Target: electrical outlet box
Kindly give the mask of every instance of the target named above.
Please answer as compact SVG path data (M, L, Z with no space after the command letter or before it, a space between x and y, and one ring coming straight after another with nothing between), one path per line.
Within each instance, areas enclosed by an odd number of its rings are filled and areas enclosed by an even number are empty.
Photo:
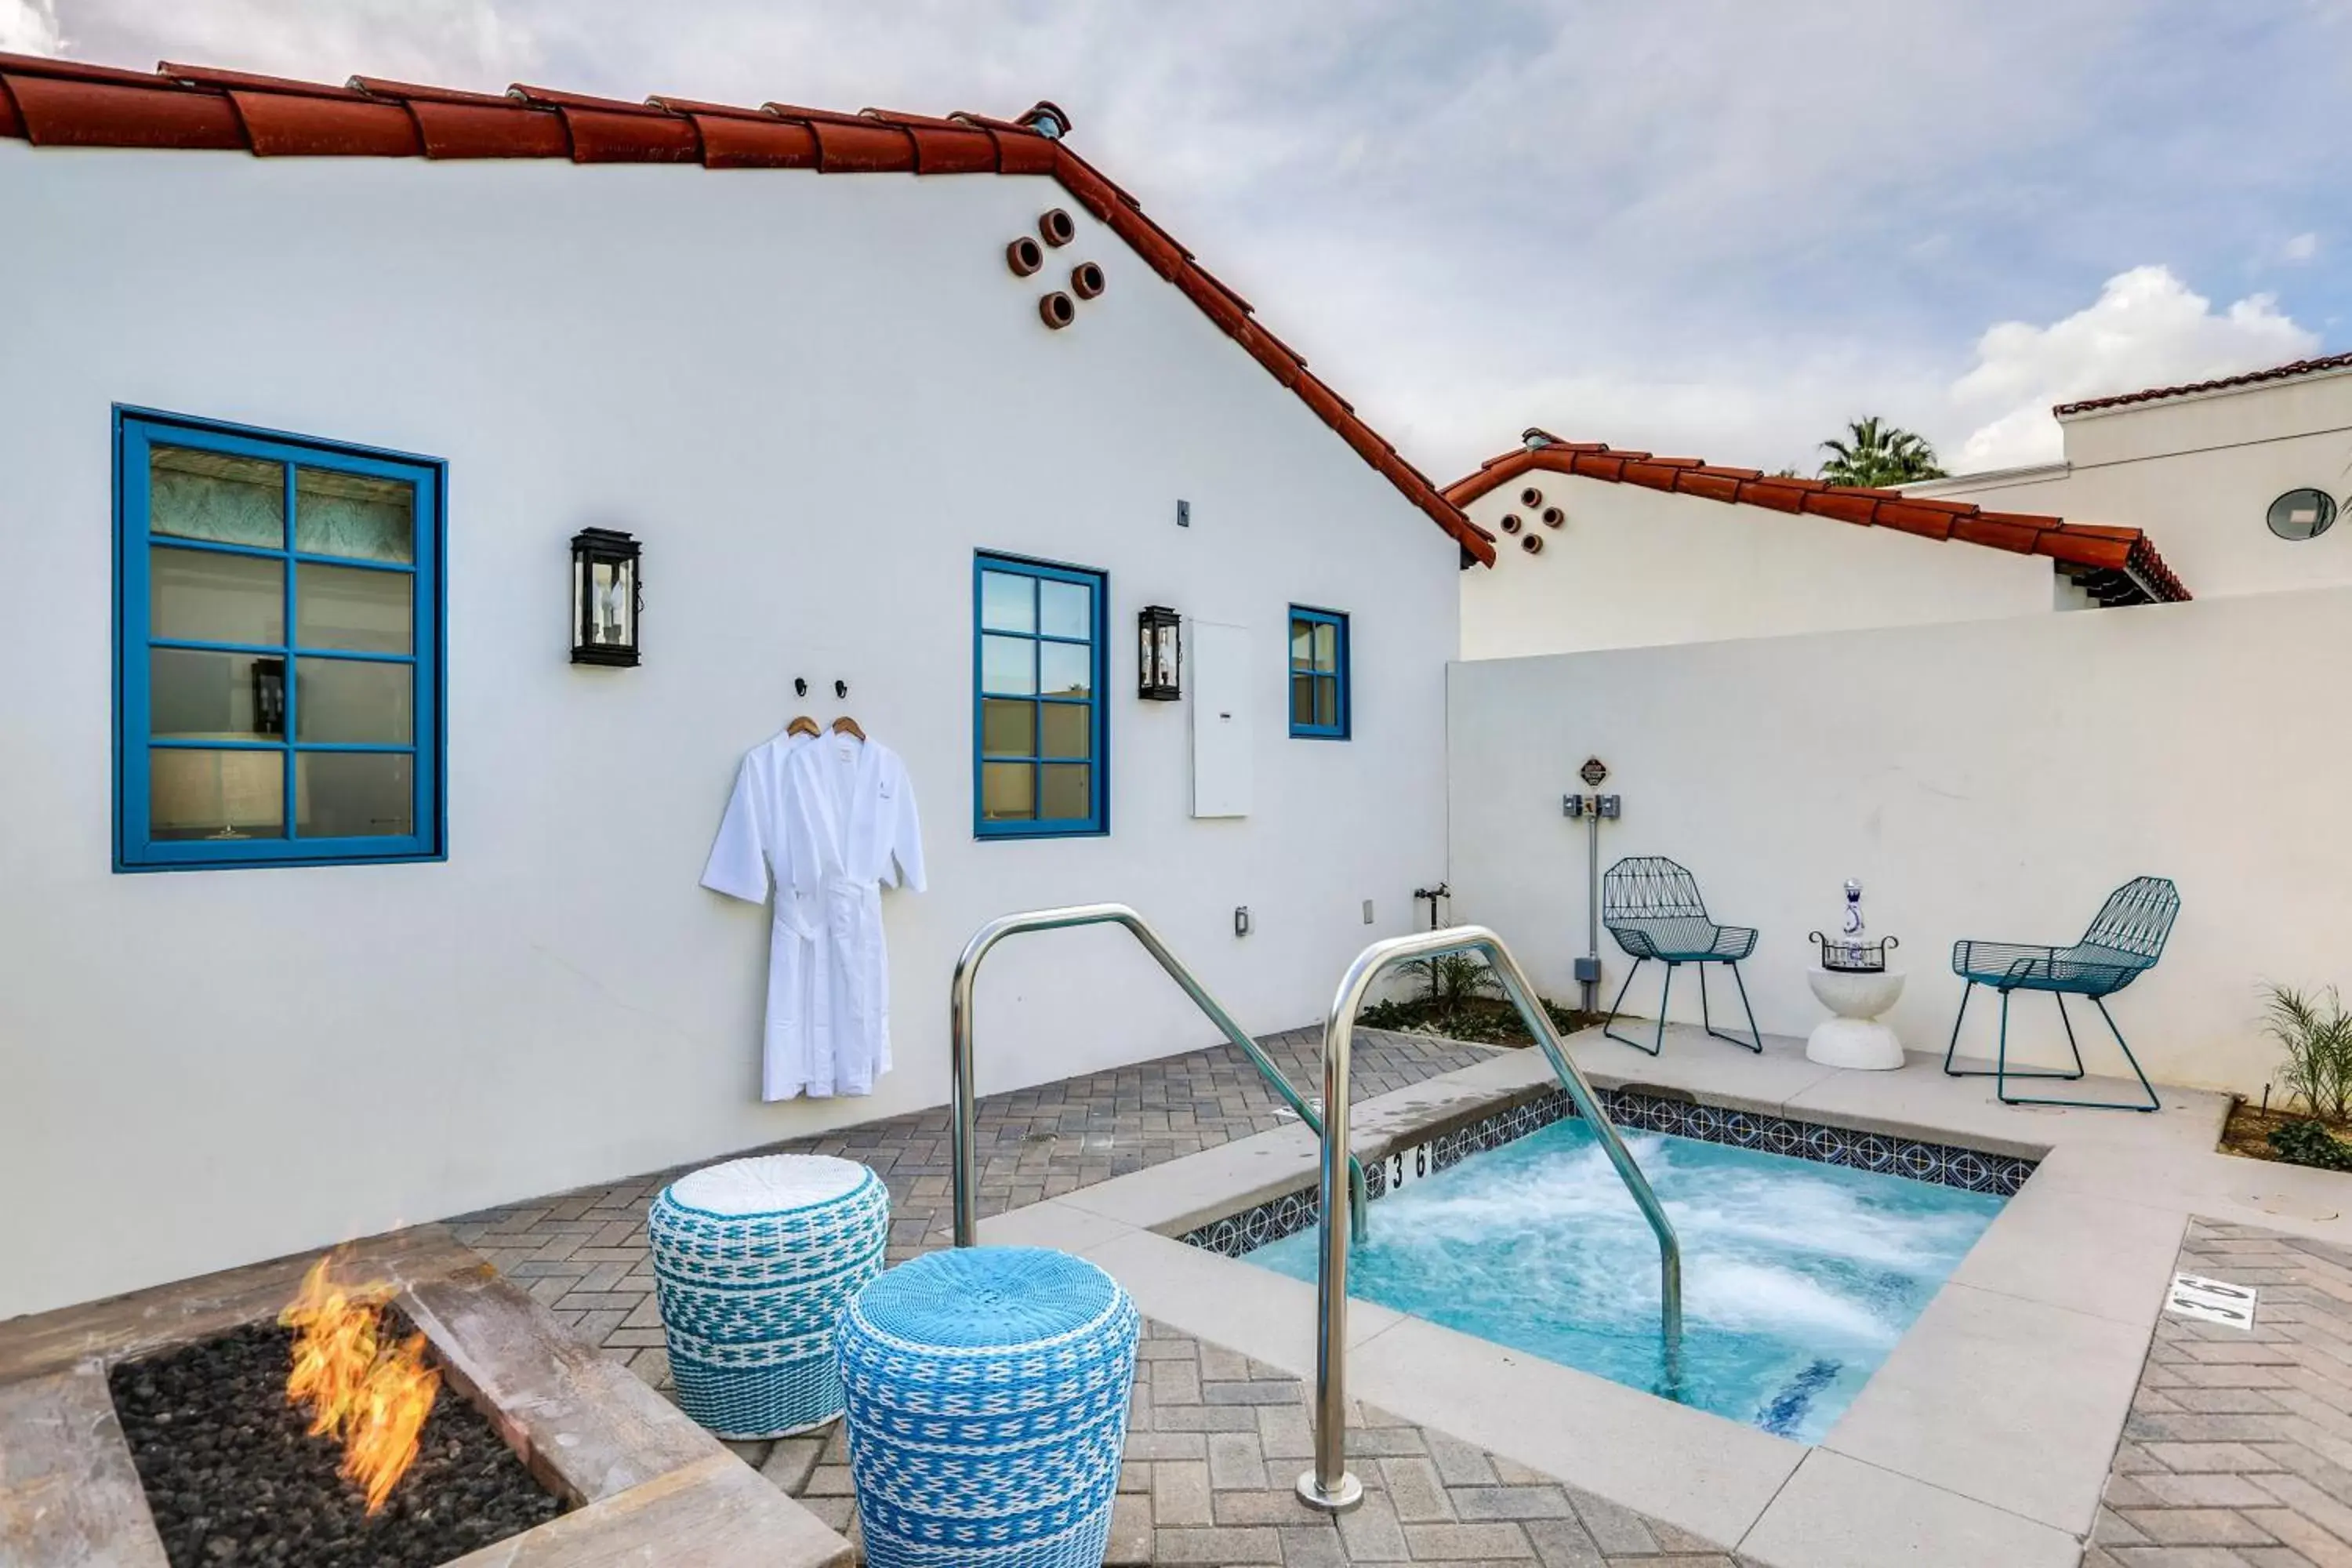
M1189 528L1191 523L1191 509L1189 500L1181 499L1177 501L1176 521L1179 527Z
M1574 980L1580 984L1597 984L1601 979L1601 962L1598 957L1581 956L1574 960Z
M1367 925L1375 924L1375 908L1373 900L1366 899L1362 904L1362 922Z
M1596 796L1598 815L1604 819L1618 819L1621 815L1621 796L1612 794Z
M1580 819L1585 814L1585 797L1578 794L1569 794L1562 796L1563 816L1571 819Z
M1237 906L1234 911L1234 932L1236 937L1245 937L1252 933L1252 920L1249 909L1245 906Z

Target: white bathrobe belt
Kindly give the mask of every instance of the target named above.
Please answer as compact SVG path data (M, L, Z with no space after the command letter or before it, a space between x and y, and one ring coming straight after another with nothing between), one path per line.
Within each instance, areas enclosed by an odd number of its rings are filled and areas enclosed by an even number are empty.
M776 921L804 938L814 941L828 928L836 941L851 940L857 931L859 918L866 908L878 908L881 895L877 882L852 878L845 873L825 874L813 890L793 889L789 898L777 900Z

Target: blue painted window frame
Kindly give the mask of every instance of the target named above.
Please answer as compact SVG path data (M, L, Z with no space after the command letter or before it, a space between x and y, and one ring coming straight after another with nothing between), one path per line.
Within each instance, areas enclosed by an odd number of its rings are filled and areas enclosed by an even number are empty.
M1285 697L1286 711L1290 715L1289 734L1294 738L1344 741L1351 739L1351 652L1349 617L1344 613L1292 605L1284 644L1286 672ZM1332 626L1335 630L1336 656L1333 672L1315 672L1310 664L1300 665L1292 650L1300 624ZM1297 717L1296 687L1299 679L1331 681L1335 688L1335 722L1327 726L1301 721Z
M114 407L114 869L133 872L430 861L446 859L446 552L447 464L442 459L126 405ZM171 537L171 547L283 560L287 563L288 615L282 647L152 637L150 620L150 448L156 445L215 451L285 464L287 490L283 548L275 550ZM149 650L158 645L282 656L289 664L284 733L275 740L176 742L152 738ZM286 838L155 840L150 836L150 749L273 750L285 753ZM409 567L299 552L294 534L294 489L298 467L400 479L415 486L415 563ZM297 638L295 564L307 562L413 574L411 654L405 657L302 647ZM294 799L300 752L404 752L413 756L413 833L405 836L301 837ZM299 683L293 660L317 658L411 664L415 670L410 745L301 742L295 737Z
M976 838L1001 839L1104 836L1109 829L1108 680L1108 577L1107 572L987 552L975 552L972 585L972 819ZM982 589L984 577L991 573L1084 586L1091 595L1090 648L1091 694L1087 699L1056 699L1042 693L990 693L984 684ZM991 696L1076 705L1089 709L1089 810L1077 818L991 820L984 816L983 766L986 762L1025 762L1034 766L1054 759L1045 757L1043 713L1037 715L1035 752L1026 756L984 752L984 703ZM1076 644L1082 639L1048 635L1040 629L1028 633L988 632L993 636L1025 636L1034 643Z

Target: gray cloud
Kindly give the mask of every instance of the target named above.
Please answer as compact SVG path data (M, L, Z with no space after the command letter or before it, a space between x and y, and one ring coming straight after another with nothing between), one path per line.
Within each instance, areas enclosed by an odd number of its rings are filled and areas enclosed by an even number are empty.
M2352 3L2221 8L2189 0L1667 0L1638 6L1589 0L1370 0L1349 5L923 0L894 5L724 0L59 0L58 21L72 53L123 64L173 56L337 79L358 70L494 89L519 79L633 98L658 90L740 101L1010 110L1048 95L1075 113L1077 144L1129 188L1425 468L1449 477L1536 422L1588 437L1761 464L1811 463L1813 443L1845 416L1876 410L1956 444L1978 424L1949 395L1990 322L2064 320L2129 268L2162 264L2192 287L2279 292L2282 313L2325 323L2346 308L2341 279L2287 256L2289 238L2343 226L2333 108L2352 83Z

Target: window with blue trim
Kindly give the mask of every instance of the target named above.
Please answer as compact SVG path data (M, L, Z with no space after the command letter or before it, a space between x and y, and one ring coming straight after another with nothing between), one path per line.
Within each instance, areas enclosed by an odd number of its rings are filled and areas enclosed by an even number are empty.
M121 411L116 416L117 582L117 866L126 871L436 858L444 852L440 650L444 466L436 461L180 418Z
M1106 678L1106 576L1100 572L981 553L975 561L975 832L989 838L1099 834L1108 830Z
M1289 663L1290 701L1290 733L1293 737L1343 740L1349 739L1350 716L1349 620L1345 614L1295 606L1290 609Z

